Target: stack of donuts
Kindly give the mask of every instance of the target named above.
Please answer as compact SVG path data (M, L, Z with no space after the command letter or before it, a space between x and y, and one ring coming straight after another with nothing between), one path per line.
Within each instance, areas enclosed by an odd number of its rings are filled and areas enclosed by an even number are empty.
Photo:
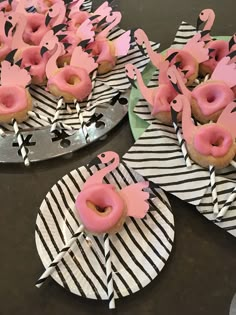
M65 102L82 101L87 99L92 90L91 73L103 74L112 70L116 63L117 57L126 55L130 47L130 31L126 32L116 39L112 41L108 39L108 34L121 21L121 13L112 10L108 2L104 3L92 13L83 10L84 0L8 0L0 3L0 59L2 71L1 75L0 98L0 123L10 123L14 118L18 123L28 119L27 113L32 107L32 100L30 100L29 88L30 84L45 86L55 97L63 97ZM9 82L6 78L12 76L13 71L17 76L12 84L19 86L19 89L24 90L25 97L19 110L16 102L17 96L11 96ZM25 75L26 70L31 78L30 83L26 80L22 83L21 77ZM24 108L24 115L22 115L22 105ZM8 96L4 97L6 89Z
M197 27L205 23L203 30L197 32L181 49L171 48L162 54L152 51L148 38L142 29L137 29L134 33L135 41L145 54L144 45L152 63L159 71L158 86L150 88L146 86L138 69L132 63L126 66L127 77L135 87L134 79L137 79L138 86L143 97L149 105L152 116L166 124L172 124L182 120L183 135L188 152L193 161L204 167L213 166L217 168L222 168L228 166L236 156L236 130L235 126L236 118L236 105L235 101L236 95L236 37L235 33L228 41L213 39L210 34L215 15L212 9L205 9L199 14Z

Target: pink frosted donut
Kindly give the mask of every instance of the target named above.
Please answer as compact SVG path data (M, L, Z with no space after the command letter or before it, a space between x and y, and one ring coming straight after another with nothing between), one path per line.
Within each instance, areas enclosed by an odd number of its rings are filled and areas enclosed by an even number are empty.
M234 100L234 95L233 91L229 87L229 86L222 81L209 81L201 84L196 87L192 92L192 112L194 117L200 122L205 123L211 120L216 121L223 109L230 103Z
M17 122L21 122L25 120L27 117L27 112L32 109L32 100L30 95L27 89L20 87L21 86L3 85L5 86L0 86L0 122L3 123L10 123L13 118L17 120Z
M168 124L172 124L172 119L170 109L171 109L170 104L172 100L176 97L177 93L173 87L169 85L165 84L161 84L156 90L154 102L154 105L149 105L151 113L152 116L164 123Z
M49 58L49 53L47 52L43 54L43 57L40 53L40 47L38 46L33 46L23 50L20 55L20 57L22 60L21 64L21 68L25 68L30 66L30 68L29 72L31 76L32 80L32 84L41 85L45 84L46 80L46 75L45 71L47 62Z
M86 11L78 11L80 12L75 12L70 15L70 19L67 24L68 26L67 30L68 29L70 31L76 32L79 27L84 21L90 17L90 13L89 13Z
M215 124L207 124L203 126L199 126L196 133L193 137L192 143L188 143L187 146L188 151L192 159L200 165L204 167L208 167L209 165L213 165L219 168L223 168L229 165L229 164L233 159L235 155L236 151L236 147L234 143L232 136L227 130L220 126Z
M104 184L97 184L85 189L80 192L76 200L76 208L81 221L87 231L95 234L108 233L116 233L122 226L126 217L126 213L124 203L122 199L116 191L114 185Z
M104 74L112 70L114 66L115 66L117 61L117 57L115 55L115 48L113 42L107 39L108 38L104 38L95 41L92 43L88 45L88 49L92 49L92 53L93 55L98 57L96 61L98 64L98 74Z
M48 79L47 85L48 89L53 95L58 96L63 96L66 102L71 102L75 99L82 101L90 94L92 89L92 85L91 80L87 71L81 68L76 67L72 66L65 66L59 70L56 74Z
M28 13L27 16L27 22L23 35L23 40L27 43L31 45L39 45L44 35L48 32L49 28L45 25L45 17L43 14L37 13Z
M176 62L179 63L178 68L183 71L187 73L184 74L184 76L187 80L187 84L185 85L191 85L197 77L198 75L199 65L197 61L191 54L186 51L182 50L175 49L170 48L172 49L168 49L167 53L167 57L175 52L179 52L178 53L171 61L170 65L174 65Z
M201 75L211 74L220 60L228 54L229 52L228 42L223 40L211 40L206 46L207 48L212 49L214 50L212 51L211 51L209 55L210 59L200 64L200 67L199 71Z

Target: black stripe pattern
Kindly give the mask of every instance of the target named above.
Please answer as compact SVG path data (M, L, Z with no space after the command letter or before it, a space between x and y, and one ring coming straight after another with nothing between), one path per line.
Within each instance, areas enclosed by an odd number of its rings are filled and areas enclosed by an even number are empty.
M217 170L215 175L216 181L211 187L210 177L214 173L214 169L211 169L211 175L208 169L204 169L193 163L191 168L187 168L173 127L165 125L151 116L149 107L146 101L140 96L139 100L135 106L134 113L149 124L145 131L136 142L124 156L123 161L130 167L131 167L149 180L157 184L162 188L187 202L197 206L197 210L210 220L236 237L236 201L232 202L227 212L220 222L215 222L216 214L213 213L213 208L218 202L219 211L228 199L236 184L236 171L234 167L230 166L221 170ZM178 30L172 47L181 48L187 41L192 36L196 33L196 29L183 21ZM148 87L157 86L158 72L153 69L153 76L149 82ZM212 198L212 190L217 192L217 197ZM137 121L136 129L140 128Z
M174 237L174 219L169 203L163 191L158 188L150 188L149 193L156 198L150 199L150 209L145 218L141 220L128 217L121 231L114 235L109 235L110 253L114 292L115 299L120 298L135 292L144 287L159 274L166 262L172 249ZM88 168L82 167L66 175L52 187L41 204L36 223L36 244L39 255L45 267L49 265L75 232L80 225L77 218L74 205L76 197L81 190L86 179L99 169L99 167ZM79 239L64 256L51 275L58 283L78 295L94 299L108 299L106 268L105 267L106 259L104 253L104 241L103 236L99 237L88 235L92 245L88 245L85 236ZM124 164L120 164L116 170L110 173L104 178L104 182L112 184L119 189L133 183L143 180L143 177L132 170ZM112 293L109 298L112 299Z

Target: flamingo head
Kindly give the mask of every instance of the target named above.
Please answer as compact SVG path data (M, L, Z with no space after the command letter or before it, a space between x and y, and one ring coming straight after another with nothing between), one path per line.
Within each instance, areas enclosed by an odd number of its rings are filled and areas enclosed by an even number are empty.
M173 122L177 123L178 119L177 120L178 113L183 111L184 103L189 100L182 94L178 94L172 101L170 104L171 108L171 114Z
M53 30L51 30L47 32L42 39L39 46L41 47L41 51L40 52L42 56L47 51L52 51L58 43L58 37L54 34Z
M176 91L180 94L182 94L182 93L179 88L178 83L178 73L177 73L178 71L175 66L172 66L167 69L167 76L170 82Z
M16 12L11 12L6 18L4 29L5 29L5 35L8 36L10 30L14 28L20 21L25 18L23 14Z
M112 151L107 151L100 154L93 159L92 159L88 165L90 167L94 165L101 164L101 163L104 164L111 162L113 163L115 160L119 161L119 155L116 153Z
M121 13L117 11L113 12L111 11L106 17L106 21L107 23L111 23L115 20L117 20L117 24L120 22L121 18Z
M125 68L126 70L126 75L129 81L133 87L137 88L137 87L134 81L135 80L135 76L137 69L133 64L126 64Z
M210 16L215 16L214 11L211 9L205 9L201 11L198 17L197 24L197 30L199 30L200 25L206 22L208 21L206 20L208 20Z
M65 10L65 3L63 1L59 1L55 3L48 9L48 11L46 15L45 21L45 25L48 26L51 20L56 17L64 10Z

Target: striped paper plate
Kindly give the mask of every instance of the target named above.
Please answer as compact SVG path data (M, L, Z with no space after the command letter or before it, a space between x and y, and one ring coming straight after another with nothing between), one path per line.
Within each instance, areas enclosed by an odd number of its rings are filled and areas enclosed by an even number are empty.
M163 189L183 200L196 206L198 211L208 219L234 236L236 236L236 200L232 202L228 211L221 222L216 223L213 211L213 206L210 181L210 175L209 170L201 167L193 162L190 170L186 167L182 152L179 145L174 128L158 121L151 116L148 104L142 97L138 90L132 89L130 96L129 111L130 125L136 142L123 157L125 163L146 178L158 185ZM224 169L216 171L216 188L218 196L218 201L219 209L221 209L236 185L236 172L234 167L230 166ZM181 48L187 41L192 36L196 33L196 28L183 21L178 30L172 47ZM144 78L150 87L156 86L158 78L158 72L150 65L143 72ZM229 40L229 37L217 36L217 39Z
M148 213L144 219L127 218L123 228L120 232L110 237L111 256L115 294L115 298L121 298L142 289L156 277L164 266L171 252L174 238L174 218L168 201L163 191L158 188L150 188L150 192L153 197L149 200L150 206ZM74 205L75 199L87 178L96 171L99 167L88 168L82 167L72 171L56 183L47 194L40 207L36 222L36 230L35 234L37 250L44 266L47 267L63 246L71 237L80 224L77 219ZM91 248L86 241L84 234L81 239L76 242L55 269L52 278L59 284L73 293L83 297L94 299L107 299L107 292L103 238L87 235L91 238L92 244ZM144 179L124 164L120 164L118 168L105 177L105 182L113 184L120 188Z

